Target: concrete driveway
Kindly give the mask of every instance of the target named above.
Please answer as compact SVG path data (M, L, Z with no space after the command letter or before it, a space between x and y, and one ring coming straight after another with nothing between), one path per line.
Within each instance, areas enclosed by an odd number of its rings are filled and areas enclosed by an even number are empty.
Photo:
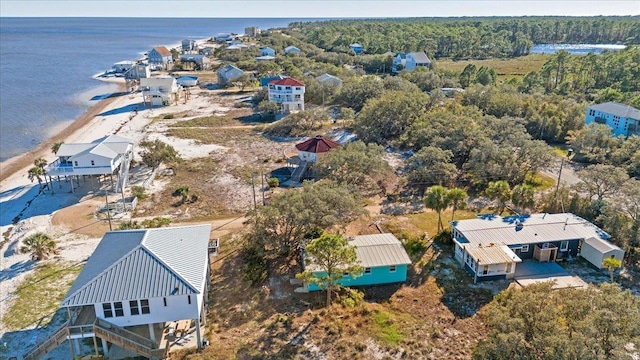
M586 287L587 283L577 276L571 275L561 266L554 262L546 262L542 263L535 260L526 260L521 263L516 265L515 280L522 287L541 282L554 281L555 283L552 289L569 288L579 288Z

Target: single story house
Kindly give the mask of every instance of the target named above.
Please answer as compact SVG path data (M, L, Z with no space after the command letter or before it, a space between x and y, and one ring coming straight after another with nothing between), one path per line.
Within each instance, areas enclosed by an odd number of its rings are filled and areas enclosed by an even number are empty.
M326 86L331 86L337 88L338 88L342 87L343 81L339 78L335 76L325 73L325 74L315 77L315 78L323 87Z
M225 86L230 84L234 80L242 76L245 73L241 70L233 65L229 64L217 70L218 85Z
M189 52L192 51L197 50L197 43L195 40L189 39L186 39L182 40L182 49L183 53Z
M548 213L503 217L492 214L480 215L475 219L451 221L451 231L455 252L455 258L474 277L474 281L514 278L517 263L527 259L534 259L541 262L560 261L581 256L598 268L601 268L601 258L605 256L623 257L624 252L607 241L611 237L593 224L571 213L549 214ZM584 249L588 252L583 254Z
M284 53L285 55L290 54L300 54L301 52L302 51L298 48L294 46L289 46L284 49Z
M361 54L363 51L363 46L357 43L354 43L349 45L350 49L357 55Z
M167 75L164 76L159 76L140 79L140 87L142 91L143 101L145 106L149 104L152 106L167 106L180 100L181 88L174 77Z
M640 110L633 107L615 102L608 102L589 106L586 112L585 124L596 123L606 125L612 129L614 136L630 136L635 135L640 136Z
M261 56L274 56L275 58L276 52L273 48L269 47L262 47L261 46L260 51Z
M159 46L153 48L148 54L148 61L150 65L161 68L166 70L170 70L173 65L173 59L171 51L164 46Z
M355 246L357 256L357 260L360 266L364 267L364 271L361 276L354 278L346 274L339 283L344 286L360 286L375 285L406 282L408 266L412 263L401 242L392 233L385 233L383 234L361 235L349 238L349 245ZM303 284L303 289L296 291L317 291L321 289L315 284Z

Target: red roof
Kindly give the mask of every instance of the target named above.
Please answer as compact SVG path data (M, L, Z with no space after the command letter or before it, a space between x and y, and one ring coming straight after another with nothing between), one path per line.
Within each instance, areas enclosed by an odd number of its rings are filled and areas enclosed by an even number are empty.
M285 78L283 79L274 80L268 83L271 84L278 85L295 86L305 86L305 84L295 79L291 78Z
M327 152L332 149L340 146L341 144L336 141L318 135L314 138L311 138L303 142L296 145L296 148L300 151L315 153L322 153Z
M153 48L162 56L168 56L173 54L164 46L160 46Z

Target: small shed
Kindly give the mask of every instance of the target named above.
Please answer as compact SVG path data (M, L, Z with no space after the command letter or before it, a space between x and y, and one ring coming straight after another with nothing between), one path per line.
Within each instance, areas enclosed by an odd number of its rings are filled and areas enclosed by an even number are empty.
M603 268L602 262L603 262L605 258L616 258L622 262L624 258L624 250L613 244L605 240L595 237L591 237L584 240L582 244L580 255L592 264L599 269Z

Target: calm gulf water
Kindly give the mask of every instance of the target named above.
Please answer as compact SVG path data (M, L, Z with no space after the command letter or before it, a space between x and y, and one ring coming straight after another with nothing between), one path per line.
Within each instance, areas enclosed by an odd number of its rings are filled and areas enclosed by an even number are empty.
M201 39L214 36L221 32L243 33L246 26L257 26L261 28L283 27L296 19L214 19L94 18L0 18L0 161L26 152L51 136L54 130L70 123L96 102L90 100L93 96L114 91L115 85L107 85L91 78L95 74L111 68L112 64L119 61L135 59L155 46L176 44L185 38Z
M565 50L574 55L586 55L590 53L599 54L606 50L611 51L622 50L626 48L626 45L606 44L536 44L531 48L530 53L553 54L561 50Z

